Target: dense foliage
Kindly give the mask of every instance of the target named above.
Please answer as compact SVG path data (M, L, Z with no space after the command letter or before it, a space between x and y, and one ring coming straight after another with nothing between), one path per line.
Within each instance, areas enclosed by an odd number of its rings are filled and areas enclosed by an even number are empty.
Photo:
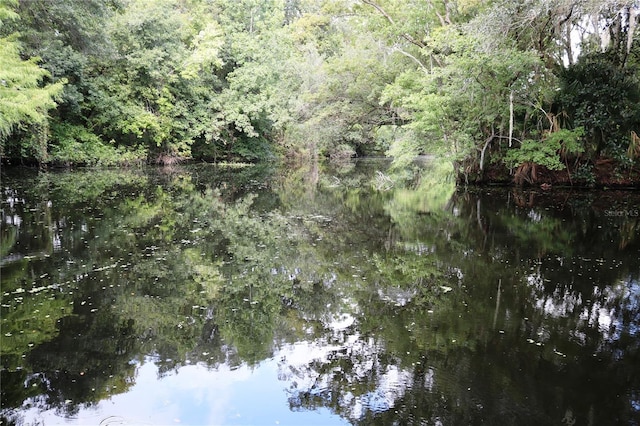
M461 177L481 180L490 168L508 170L517 181L536 182L537 170L563 170L586 183L597 165L610 160L619 172L632 171L640 154L640 45L636 29L640 16L638 1L590 0L490 0L376 0L156 0L72 0L61 2L0 0L0 78L0 153L3 157L44 163L81 164L151 161L166 163L185 158L256 161L287 155L346 157L377 154L392 155L400 166L418 154L439 153L449 156Z

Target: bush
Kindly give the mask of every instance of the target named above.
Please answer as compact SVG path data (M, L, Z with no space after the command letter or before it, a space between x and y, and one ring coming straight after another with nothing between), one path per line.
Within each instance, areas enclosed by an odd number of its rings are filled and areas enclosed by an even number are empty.
M573 174L574 181L580 182L588 186L594 186L596 182L596 177L593 169L593 165L589 164L580 164L576 169Z
M548 134L546 138L541 141L528 139L523 141L520 148L508 150L504 158L505 164L510 168L516 168L525 163L529 163L545 167L551 170L561 170L565 169L565 165L562 160L569 156L578 154L584 152L584 147L582 143L582 139L584 135L584 129L580 127L573 130L561 129Z
M601 154L609 155L621 149L627 149L630 133L640 128L640 81L636 72L621 68L616 65L614 57L605 53L584 54L575 64L563 70L560 76L560 88L555 99L558 116L565 117L567 127L582 126L586 131L586 137L589 148L588 156L597 156Z
M147 151L141 147L127 149L104 143L98 136L81 126L65 123L53 123L51 131L52 143L50 157L52 163L71 165L107 166L119 164L135 164L145 162Z
M353 147L347 144L341 144L331 148L328 153L331 160L340 161L348 160L356 156L356 152Z

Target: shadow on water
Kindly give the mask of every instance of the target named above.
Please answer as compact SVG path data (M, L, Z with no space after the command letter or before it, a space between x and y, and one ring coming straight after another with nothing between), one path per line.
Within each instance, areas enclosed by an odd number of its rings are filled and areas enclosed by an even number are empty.
M385 162L368 161L334 166L226 168L198 165L161 169L58 172L2 171L2 371L2 424L25 424L66 419L101 421L180 422L184 424L286 424L579 424L640 424L640 194L632 192L579 192L500 189L457 190L443 167L428 162L413 176L396 175Z

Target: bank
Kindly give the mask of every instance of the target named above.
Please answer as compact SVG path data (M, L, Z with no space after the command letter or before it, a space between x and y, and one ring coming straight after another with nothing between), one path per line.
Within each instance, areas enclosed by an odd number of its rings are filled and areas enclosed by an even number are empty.
M640 189L640 164L636 163L623 165L611 158L601 158L594 161L581 164L577 166L560 170L552 170L544 166L531 163L525 163L516 168L509 169L502 163L491 163L482 170L478 168L470 169L458 168L457 179L458 185L489 185L535 187L539 187L543 189L550 189L555 187L594 188L619 188Z

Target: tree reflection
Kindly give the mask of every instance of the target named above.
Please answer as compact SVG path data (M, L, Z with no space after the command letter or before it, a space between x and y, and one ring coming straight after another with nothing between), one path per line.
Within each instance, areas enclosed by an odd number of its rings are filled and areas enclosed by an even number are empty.
M375 185L379 162L362 166L339 169L300 169L277 175L268 169L236 171L177 167L166 173L86 174L81 185L70 175L54 179L47 174L3 181L12 190L3 197L3 217L20 218L20 223L3 228L2 239L10 243L2 270L2 415L8 419L27 405L54 409L67 416L135 385L137 367L149 361L157 364L160 377L189 364L258 366L288 343L307 342L321 353L309 363L281 359L278 377L286 383L292 410L312 410L325 406L354 424L492 424L529 423L556 424L576 420L578 424L629 423L638 417L638 329L640 318L639 217L604 215L603 209L628 209L640 200L614 193L609 200L586 194L521 192L497 189L455 192L452 183L428 172L407 182L389 173L393 188ZM12 258L16 253L32 253L24 258Z
M636 332L640 313L637 301L637 241L618 245L627 235L612 233L612 240L592 247L589 232L580 232L581 223L564 224L567 211L551 209L542 202L522 208L518 202L497 204L506 198L475 196L467 192L450 203L445 239L441 231L442 221L431 224L415 213L411 233L413 240L396 241L396 246L421 255L422 265L397 251L385 255L391 262L376 262L378 271L391 268L377 284L374 280L356 293L367 298L358 302L360 310L353 333L373 337L367 349L348 344L326 358L295 370L312 379L312 386L292 389L292 407L313 409L326 405L356 424L410 424L441 421L445 424L499 424L524 423L557 424L563 420L589 424L629 422L638 415L632 400L619 397L638 389L637 367L630 367L638 355ZM438 295L437 287L454 289L452 293ZM612 382L611 377L621 377L623 370L632 377ZM400 287L404 290L389 298L388 290ZM421 273L434 278L432 282L415 278ZM605 226L601 221L589 226L596 228ZM381 281L386 293L375 289Z

